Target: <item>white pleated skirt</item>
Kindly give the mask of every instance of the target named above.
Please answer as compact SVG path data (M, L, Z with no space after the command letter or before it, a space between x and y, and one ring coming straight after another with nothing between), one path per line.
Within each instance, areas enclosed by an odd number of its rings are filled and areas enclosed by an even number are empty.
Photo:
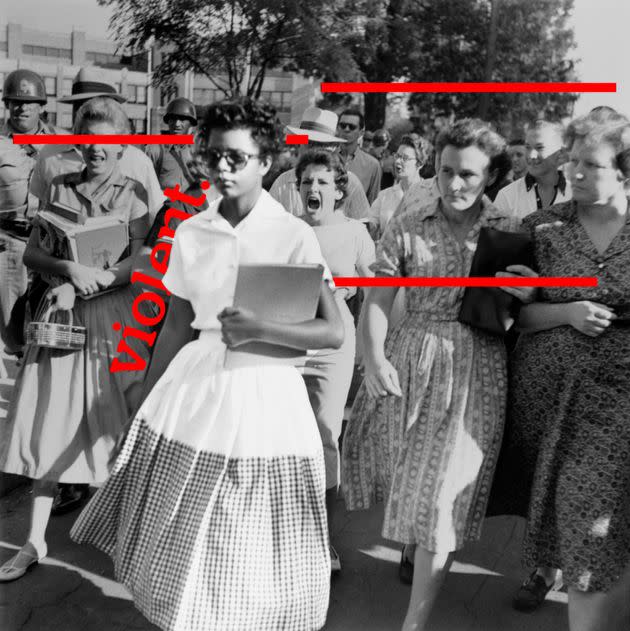
M258 362L231 370L223 370L224 347L217 332L203 331L199 339L182 347L139 411L108 481L101 487L72 528L72 538L81 543L92 543L113 557L116 577L129 589L139 610L151 621L167 631L206 631L211 629L311 631L324 626L329 596L330 569L325 501L325 475L322 445L302 377L293 366L265 365Z

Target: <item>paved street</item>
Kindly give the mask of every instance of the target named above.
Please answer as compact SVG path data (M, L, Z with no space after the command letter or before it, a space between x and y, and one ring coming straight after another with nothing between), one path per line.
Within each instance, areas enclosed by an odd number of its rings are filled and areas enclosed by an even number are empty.
M94 549L77 545L70 541L68 533L76 514L51 519L49 530L49 557L23 579L0 587L0 628L4 631L156 631L134 608L125 590L113 580L112 565L107 557ZM523 577L518 557L523 525L513 518L494 518L487 521L483 539L458 555L432 617L430 631L566 631L566 593L554 592L540 611L529 615L517 613L510 606L511 597ZM393 631L399 629L404 616L410 589L397 580L398 546L379 538L381 510L349 514L340 502L335 528L335 542L342 558L343 572L333 583L327 631ZM28 487L21 486L0 500L0 561L8 558L22 541L27 530L29 498Z

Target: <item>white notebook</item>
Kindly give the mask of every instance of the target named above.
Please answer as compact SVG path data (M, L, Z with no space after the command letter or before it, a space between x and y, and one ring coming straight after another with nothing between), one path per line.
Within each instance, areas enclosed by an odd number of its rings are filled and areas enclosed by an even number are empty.
M294 323L310 320L315 317L320 296L323 267L319 265L262 264L264 265L243 265L239 267L235 291L234 306L251 310L261 319L279 322ZM262 361L274 364L294 364L297 358L306 355L305 351L283 346L261 342L251 342L226 352L224 368L232 368L249 363L252 355L257 355Z

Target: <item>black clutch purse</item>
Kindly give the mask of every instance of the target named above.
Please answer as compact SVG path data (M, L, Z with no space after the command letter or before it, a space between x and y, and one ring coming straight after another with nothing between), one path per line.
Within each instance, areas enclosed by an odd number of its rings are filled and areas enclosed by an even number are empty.
M508 232L485 227L480 230L477 247L473 259L469 277L494 277L496 272L505 270L510 265L520 264L535 269L534 245L529 234ZM519 300L499 288L466 287L458 317L458 321L498 336L504 336L513 324L521 304Z

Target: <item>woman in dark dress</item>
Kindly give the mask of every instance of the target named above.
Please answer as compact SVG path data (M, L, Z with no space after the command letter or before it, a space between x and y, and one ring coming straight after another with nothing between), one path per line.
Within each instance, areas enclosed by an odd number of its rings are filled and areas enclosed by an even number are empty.
M544 288L537 302L522 308L519 325L523 333L513 354L509 409L513 425L521 428L522 434L541 438L534 471L523 560L528 567L560 568L569 589L569 621L571 631L620 630L630 628L628 601L630 593L630 326L630 215L628 208L628 179L630 175L630 124L622 121L603 123L590 116L572 122L568 132L573 200L532 214L523 221L534 238L538 270L542 276L597 276L597 287Z

